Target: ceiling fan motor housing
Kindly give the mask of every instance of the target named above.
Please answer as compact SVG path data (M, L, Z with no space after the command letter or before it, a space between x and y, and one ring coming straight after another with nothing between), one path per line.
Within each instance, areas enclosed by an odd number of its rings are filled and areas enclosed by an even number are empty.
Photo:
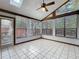
M40 6L42 7L46 7L46 3L44 3Z

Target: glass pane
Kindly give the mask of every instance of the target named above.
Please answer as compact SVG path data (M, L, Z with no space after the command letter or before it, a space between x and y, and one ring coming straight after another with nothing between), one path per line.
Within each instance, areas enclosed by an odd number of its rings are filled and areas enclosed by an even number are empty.
M63 6L57 10L56 14L58 15L70 12L74 11L79 10L79 0L68 0L70 1Z
M31 29L33 36L36 36L36 27L37 21L33 20L32 19L31 25L32 29Z
M65 33L66 37L72 37L76 38L76 29L77 27L76 22L77 24L76 20L77 18L76 17L78 16L74 15L73 16L69 16L65 17L65 31L66 29Z
M1 20L1 45L9 45L7 44L12 45L13 45L13 23L12 19L4 18L2 19Z
M52 20L48 20L47 23L47 33L45 34L49 35L52 35L53 33L53 21Z
M64 36L64 18L59 18L55 20L55 32L56 36Z
M48 20L50 21L45 21L43 22L43 26L42 33L45 35L52 35L53 31L53 24L52 20Z
M41 22L39 21L37 21L36 24L36 35L40 35L41 34L40 30L41 26Z
M27 35L27 23L25 18L17 17L16 22L16 43L18 43L26 41Z
M42 24L42 34L45 35L46 35L47 31L47 22L45 20Z

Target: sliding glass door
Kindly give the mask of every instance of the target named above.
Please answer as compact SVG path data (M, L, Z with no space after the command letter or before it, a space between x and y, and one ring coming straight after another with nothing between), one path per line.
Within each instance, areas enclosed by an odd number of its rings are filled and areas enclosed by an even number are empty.
M14 40L13 36L14 38L13 29L13 19L7 18L1 18L0 21L1 25L0 26L0 30L1 34L0 32L1 42L1 46L8 45L13 45L14 44Z

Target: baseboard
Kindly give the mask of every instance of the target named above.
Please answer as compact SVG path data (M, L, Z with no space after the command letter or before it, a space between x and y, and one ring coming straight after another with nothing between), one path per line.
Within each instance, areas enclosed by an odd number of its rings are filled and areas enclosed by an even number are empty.
M28 42L38 40L43 38L41 37L37 38L31 40L18 43L14 44L15 45L22 44L23 43L27 43Z
M79 45L70 43L60 41L56 40L53 40L45 38L42 37L42 39L53 41L66 44L75 46L79 47Z

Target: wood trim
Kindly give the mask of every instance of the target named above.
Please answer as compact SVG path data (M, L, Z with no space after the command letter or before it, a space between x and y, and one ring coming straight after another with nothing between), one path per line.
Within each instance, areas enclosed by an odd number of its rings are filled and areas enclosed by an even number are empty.
M13 22L13 26L14 34L13 32L14 35L14 46L16 43L16 22L15 17Z
M79 45L71 43L63 42L55 40L48 39L46 38L41 38L43 39L53 41L66 44L75 46L79 47Z
M66 35L66 21L64 17L64 38Z
M2 17L10 18L15 19L14 17L4 16L6 15L0 15Z
M15 45L16 45L29 42L37 40L42 39L42 37L34 39L31 40L18 43L15 43Z
M68 0L60 6L48 15L44 18L41 20L43 21L50 15L54 13L56 11L67 3L70 1Z
M77 14L76 23L76 38L78 38L78 16Z
M0 19L0 34L1 32L1 17ZM0 48L2 48L1 45L1 33L0 36Z
M3 12L11 14L16 15L27 18L39 21L41 20L37 19L27 16L14 12L8 10L2 9L0 7L0 11Z
M50 17L45 20L49 20L59 18L72 15L79 14L79 10L76 11L71 12L67 13L63 13L65 14L58 15L54 17ZM43 21L44 21L44 20L43 19Z
M56 11L53 12L53 17L57 16L56 15Z

